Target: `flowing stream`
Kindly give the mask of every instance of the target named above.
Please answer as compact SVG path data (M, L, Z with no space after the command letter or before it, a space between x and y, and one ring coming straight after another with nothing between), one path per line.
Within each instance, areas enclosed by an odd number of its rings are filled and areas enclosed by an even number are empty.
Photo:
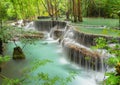
M34 79L34 77L36 75L40 72L44 72L49 74L51 78L56 75L60 77L61 78L65 78L69 76L70 76L69 72L77 72L76 76L75 74L75 79L74 79L66 85L100 85L100 83L98 82L102 81L104 77L104 73L95 71L78 66L76 64L69 61L68 62L67 56L64 52L64 51L61 45L59 44L58 40L55 40L49 37L50 35L51 34L47 34L48 36L48 38L46 39L35 41L35 43L33 44L27 44L23 50L26 56L26 59L24 60L11 60L7 63L4 66L1 73L10 78L18 78L20 79L24 77L24 70L31 66L34 66L35 63L33 62L39 62L37 61L47 59L53 61L50 63L45 64L47 65L41 66L40 66L36 69L32 73L30 77L33 78L33 79L29 80L30 79L26 80L30 82L27 83L23 85L41 85L41 83L39 79ZM9 42L6 47L6 52L5 54L12 56L13 50L13 49L15 46L13 42ZM17 43L20 47L24 46L24 43L18 42ZM2 79L0 79L0 85L2 85ZM56 85L61 85L59 81ZM28 73L29 75L29 72Z

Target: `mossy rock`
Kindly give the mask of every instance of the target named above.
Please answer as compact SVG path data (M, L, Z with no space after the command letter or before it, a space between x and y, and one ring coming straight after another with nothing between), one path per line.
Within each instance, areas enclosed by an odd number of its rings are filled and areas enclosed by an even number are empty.
M25 56L22 50L19 46L18 46L14 48L13 57L14 60L19 59L25 59Z

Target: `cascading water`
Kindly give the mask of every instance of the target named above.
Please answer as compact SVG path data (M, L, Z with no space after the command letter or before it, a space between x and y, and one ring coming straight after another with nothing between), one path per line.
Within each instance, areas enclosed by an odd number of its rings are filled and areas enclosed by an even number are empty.
M35 30L34 23L35 22L29 22L31 23L27 23L27 24L24 28L27 30Z
M105 68L104 62L103 62L106 56L103 54L104 55L98 53L102 53L97 51L92 52L92 50L90 48L86 47L85 46L78 43L77 42L74 38L75 38L74 31L74 27L70 26L71 25L66 25L64 28L64 32L63 30L61 37L60 35L61 43L63 46L63 51L66 55L67 53L67 59L73 62L79 66L81 66L88 70L93 69L96 71L100 71L104 72L104 68ZM50 37L54 37L54 34L53 34L55 30L56 28L57 30L57 24L55 27L51 29L50 33L52 36ZM71 44L73 48L72 49L70 48ZM103 77L103 75L101 79L102 81ZM75 50L74 48L75 46ZM97 53L94 53L95 52Z
M103 77L104 77L102 73L97 71L98 70L99 70L104 67L102 63L103 58L97 54L95 54L88 48L82 45L81 45L74 40L75 35L74 34L73 27L66 25L65 27L64 24L63 23L61 24L57 22L55 23L54 21L54 25L49 21L50 23L47 22L48 25L45 24L45 21L43 22L40 21L40 23L38 22L34 25L38 25L35 29L37 29L40 31L44 31L44 33L46 36L46 38L42 41L35 42L37 43L36 46L32 45L30 45L26 46L25 51L25 52L29 51L32 55L32 56L36 56L37 59L41 58L44 59L44 58L52 60L55 63L44 66L41 70L41 68L38 68L39 71L44 70L42 71L47 72L50 74L57 75L61 75L64 77L68 76L68 72L69 70L78 72L77 76L75 76L75 80L74 80L70 83L67 84L70 85L97 85L96 81L102 81ZM14 61L11 61L8 65L8 68L11 64L10 63L12 62L12 67L9 71L9 72L6 71L7 67L4 69L3 70L4 73L4 70L7 75L14 74L15 67L16 69L17 67L16 72L17 72L24 67L24 64L27 64L23 61L20 62L23 62L18 64ZM58 30L59 28L60 30L61 34L62 35L56 38L58 39L55 40L53 39L55 35L54 36L54 31ZM8 45L8 54L11 47L12 48L15 46L11 43L8 43L11 45ZM25 60L30 63L34 61L33 58L34 57L27 57L29 58L27 59L31 61L29 61ZM64 46L59 45L58 41L59 37L61 40L61 44ZM27 25L26 28L27 30L27 27L31 28L31 26L33 27L33 25ZM93 70L89 70L93 67L96 71ZM40 25L43 25L44 22L45 27ZM11 75L15 77L17 75ZM34 79L33 81L30 81L35 83ZM21 67L19 70L18 67ZM60 27L59 25L63 25ZM30 56L30 53L29 55L26 56ZM8 73L11 72L10 74ZM28 84L31 85L33 84ZM46 26L46 30L45 28ZM62 27L62 29L60 29L61 28ZM33 49L35 50L32 50ZM70 62L71 61L73 62Z

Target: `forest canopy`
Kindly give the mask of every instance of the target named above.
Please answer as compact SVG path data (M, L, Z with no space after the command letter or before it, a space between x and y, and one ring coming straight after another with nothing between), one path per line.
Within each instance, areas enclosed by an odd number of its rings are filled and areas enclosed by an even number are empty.
M58 19L58 17L66 16L66 17L68 20L71 16L74 21L82 21L82 16L85 17L101 17L114 18L118 18L117 13L119 10L120 12L120 0L1 0L0 3L0 17L4 18L5 19L10 19L14 20L19 19L33 19L37 17L38 16L49 16L53 19ZM78 16L78 20L77 18Z

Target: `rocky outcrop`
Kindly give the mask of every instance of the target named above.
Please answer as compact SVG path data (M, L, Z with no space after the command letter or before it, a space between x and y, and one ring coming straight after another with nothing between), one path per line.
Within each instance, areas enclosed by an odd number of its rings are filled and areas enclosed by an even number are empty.
M40 32L36 32L32 33L26 32L27 33L19 34L18 34L11 39L11 41L18 41L22 38L24 38L29 39L27 38L32 39L40 39L44 38L44 33Z
M119 41L117 42L120 42L120 37L115 37L115 38L110 36L100 35L92 34L84 33L74 28L74 35L75 33L74 37L75 41L77 41L79 43L89 47L92 46L96 45L95 40L97 38L101 37L105 38L105 39L110 41L111 40L115 39ZM111 43L113 42L108 42Z
M54 29L56 30L53 30L52 36L54 39L58 39L59 38L63 35L64 31L65 30L58 29Z
M39 32L37 33L31 33L33 34L27 33L29 34L25 33L27 34L22 34L22 36L20 37L27 38L41 38L39 39L44 38L44 33Z
M25 59L25 56L21 48L19 46L14 48L13 57L14 60L21 59Z
M67 55L69 60L75 63L76 63L81 66L86 68L86 69L101 70L104 68L104 64L106 63L103 63L104 59L105 56L101 56L101 54L99 52L95 51L90 51L90 50L85 48L71 43L66 43L68 44L64 45L64 50Z

